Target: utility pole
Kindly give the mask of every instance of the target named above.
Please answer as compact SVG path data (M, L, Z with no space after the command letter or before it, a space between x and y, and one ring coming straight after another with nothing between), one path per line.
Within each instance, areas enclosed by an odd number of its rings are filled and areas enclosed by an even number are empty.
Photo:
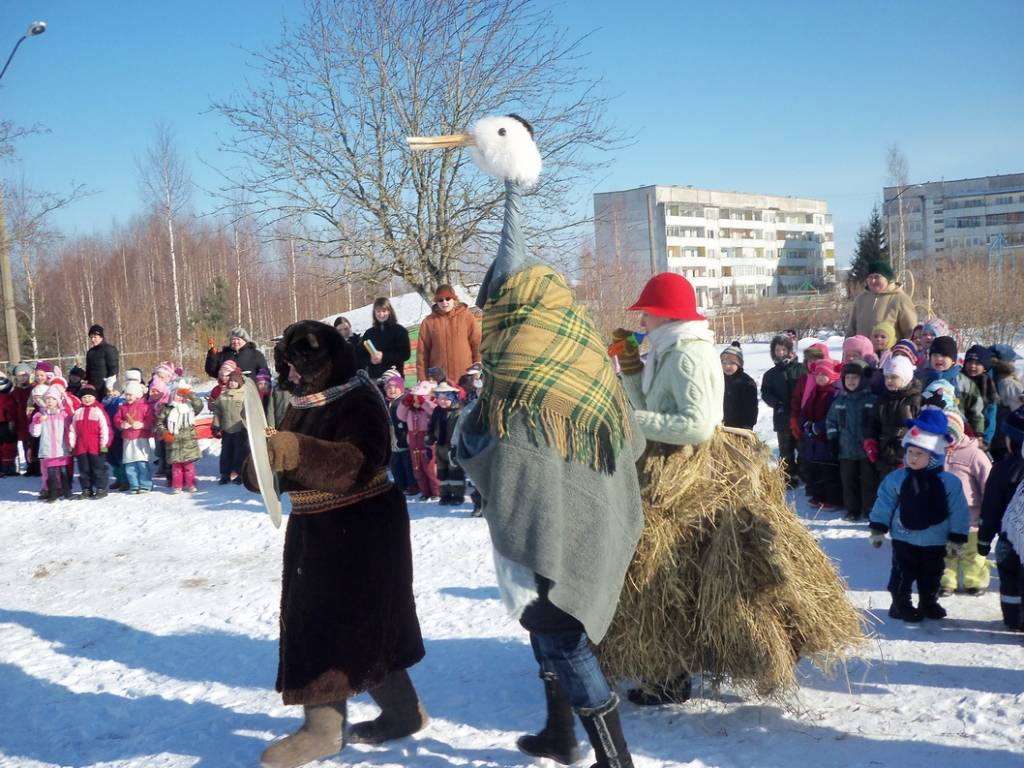
M17 322L12 269L10 259L9 242L6 231L5 214L2 185L0 185L0 281L2 281L2 300L9 361L12 365L21 361L20 345ZM36 21L31 24L14 46L0 73L0 80L4 75L20 45L27 38L37 36L46 31L46 22Z
M21 362L20 345L17 323L12 270L6 226L3 191L0 184L0 282L2 282L2 299L9 363L13 365Z

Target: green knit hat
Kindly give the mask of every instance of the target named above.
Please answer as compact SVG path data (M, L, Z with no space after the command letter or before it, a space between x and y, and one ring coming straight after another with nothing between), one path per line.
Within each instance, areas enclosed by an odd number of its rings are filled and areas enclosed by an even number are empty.
M867 275L878 274L890 281L894 279L895 275L890 265L886 261L877 260L869 263L867 267Z

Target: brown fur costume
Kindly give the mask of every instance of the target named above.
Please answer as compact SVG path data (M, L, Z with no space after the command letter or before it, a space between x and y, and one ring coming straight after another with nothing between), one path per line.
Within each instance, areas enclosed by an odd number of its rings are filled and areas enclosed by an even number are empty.
M403 494L388 483L383 493L317 513L291 513L286 530L281 604L279 666L276 685L286 704L312 705L343 700L380 683L389 672L409 668L425 655L412 590L412 569L408 514ZM369 386L356 386L331 403L304 409L289 407L277 433L268 438L269 457L284 492L323 491L333 494L356 494L388 465L390 457L390 419L377 393ZM348 382L356 372L354 350L332 327L313 321L301 321L288 327L274 351L280 386L299 395L311 395ZM242 471L247 488L259 490L249 458ZM302 376L298 386L288 381L289 363Z

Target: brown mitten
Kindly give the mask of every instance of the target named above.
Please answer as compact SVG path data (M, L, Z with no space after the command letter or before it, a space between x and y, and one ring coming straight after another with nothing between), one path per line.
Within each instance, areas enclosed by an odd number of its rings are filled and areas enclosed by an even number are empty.
M618 327L613 333L613 342L624 342L621 346L621 350L617 355L621 372L625 375L629 375L641 373L643 369L643 364L640 359L639 347L627 342L632 337L632 332Z
M276 472L281 472L293 470L298 467L300 459L299 443L297 434L289 431L277 431L273 435L269 435L267 439L268 456L272 469Z

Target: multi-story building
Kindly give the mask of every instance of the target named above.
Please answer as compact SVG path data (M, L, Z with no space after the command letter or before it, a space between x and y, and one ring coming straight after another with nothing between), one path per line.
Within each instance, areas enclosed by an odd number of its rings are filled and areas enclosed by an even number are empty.
M836 277L832 218L825 200L698 189L688 187L659 185L595 194L595 263L606 269L613 265L630 270L640 284L655 273L672 270L687 277L696 289L699 306L706 309L757 298L832 288Z
M1024 245L1024 174L1006 174L995 176L912 184L901 187L884 187L883 192L883 221L891 251L898 254L902 233L908 265L941 257L986 256L991 247L1011 249L1024 257L1024 252L1019 247Z

